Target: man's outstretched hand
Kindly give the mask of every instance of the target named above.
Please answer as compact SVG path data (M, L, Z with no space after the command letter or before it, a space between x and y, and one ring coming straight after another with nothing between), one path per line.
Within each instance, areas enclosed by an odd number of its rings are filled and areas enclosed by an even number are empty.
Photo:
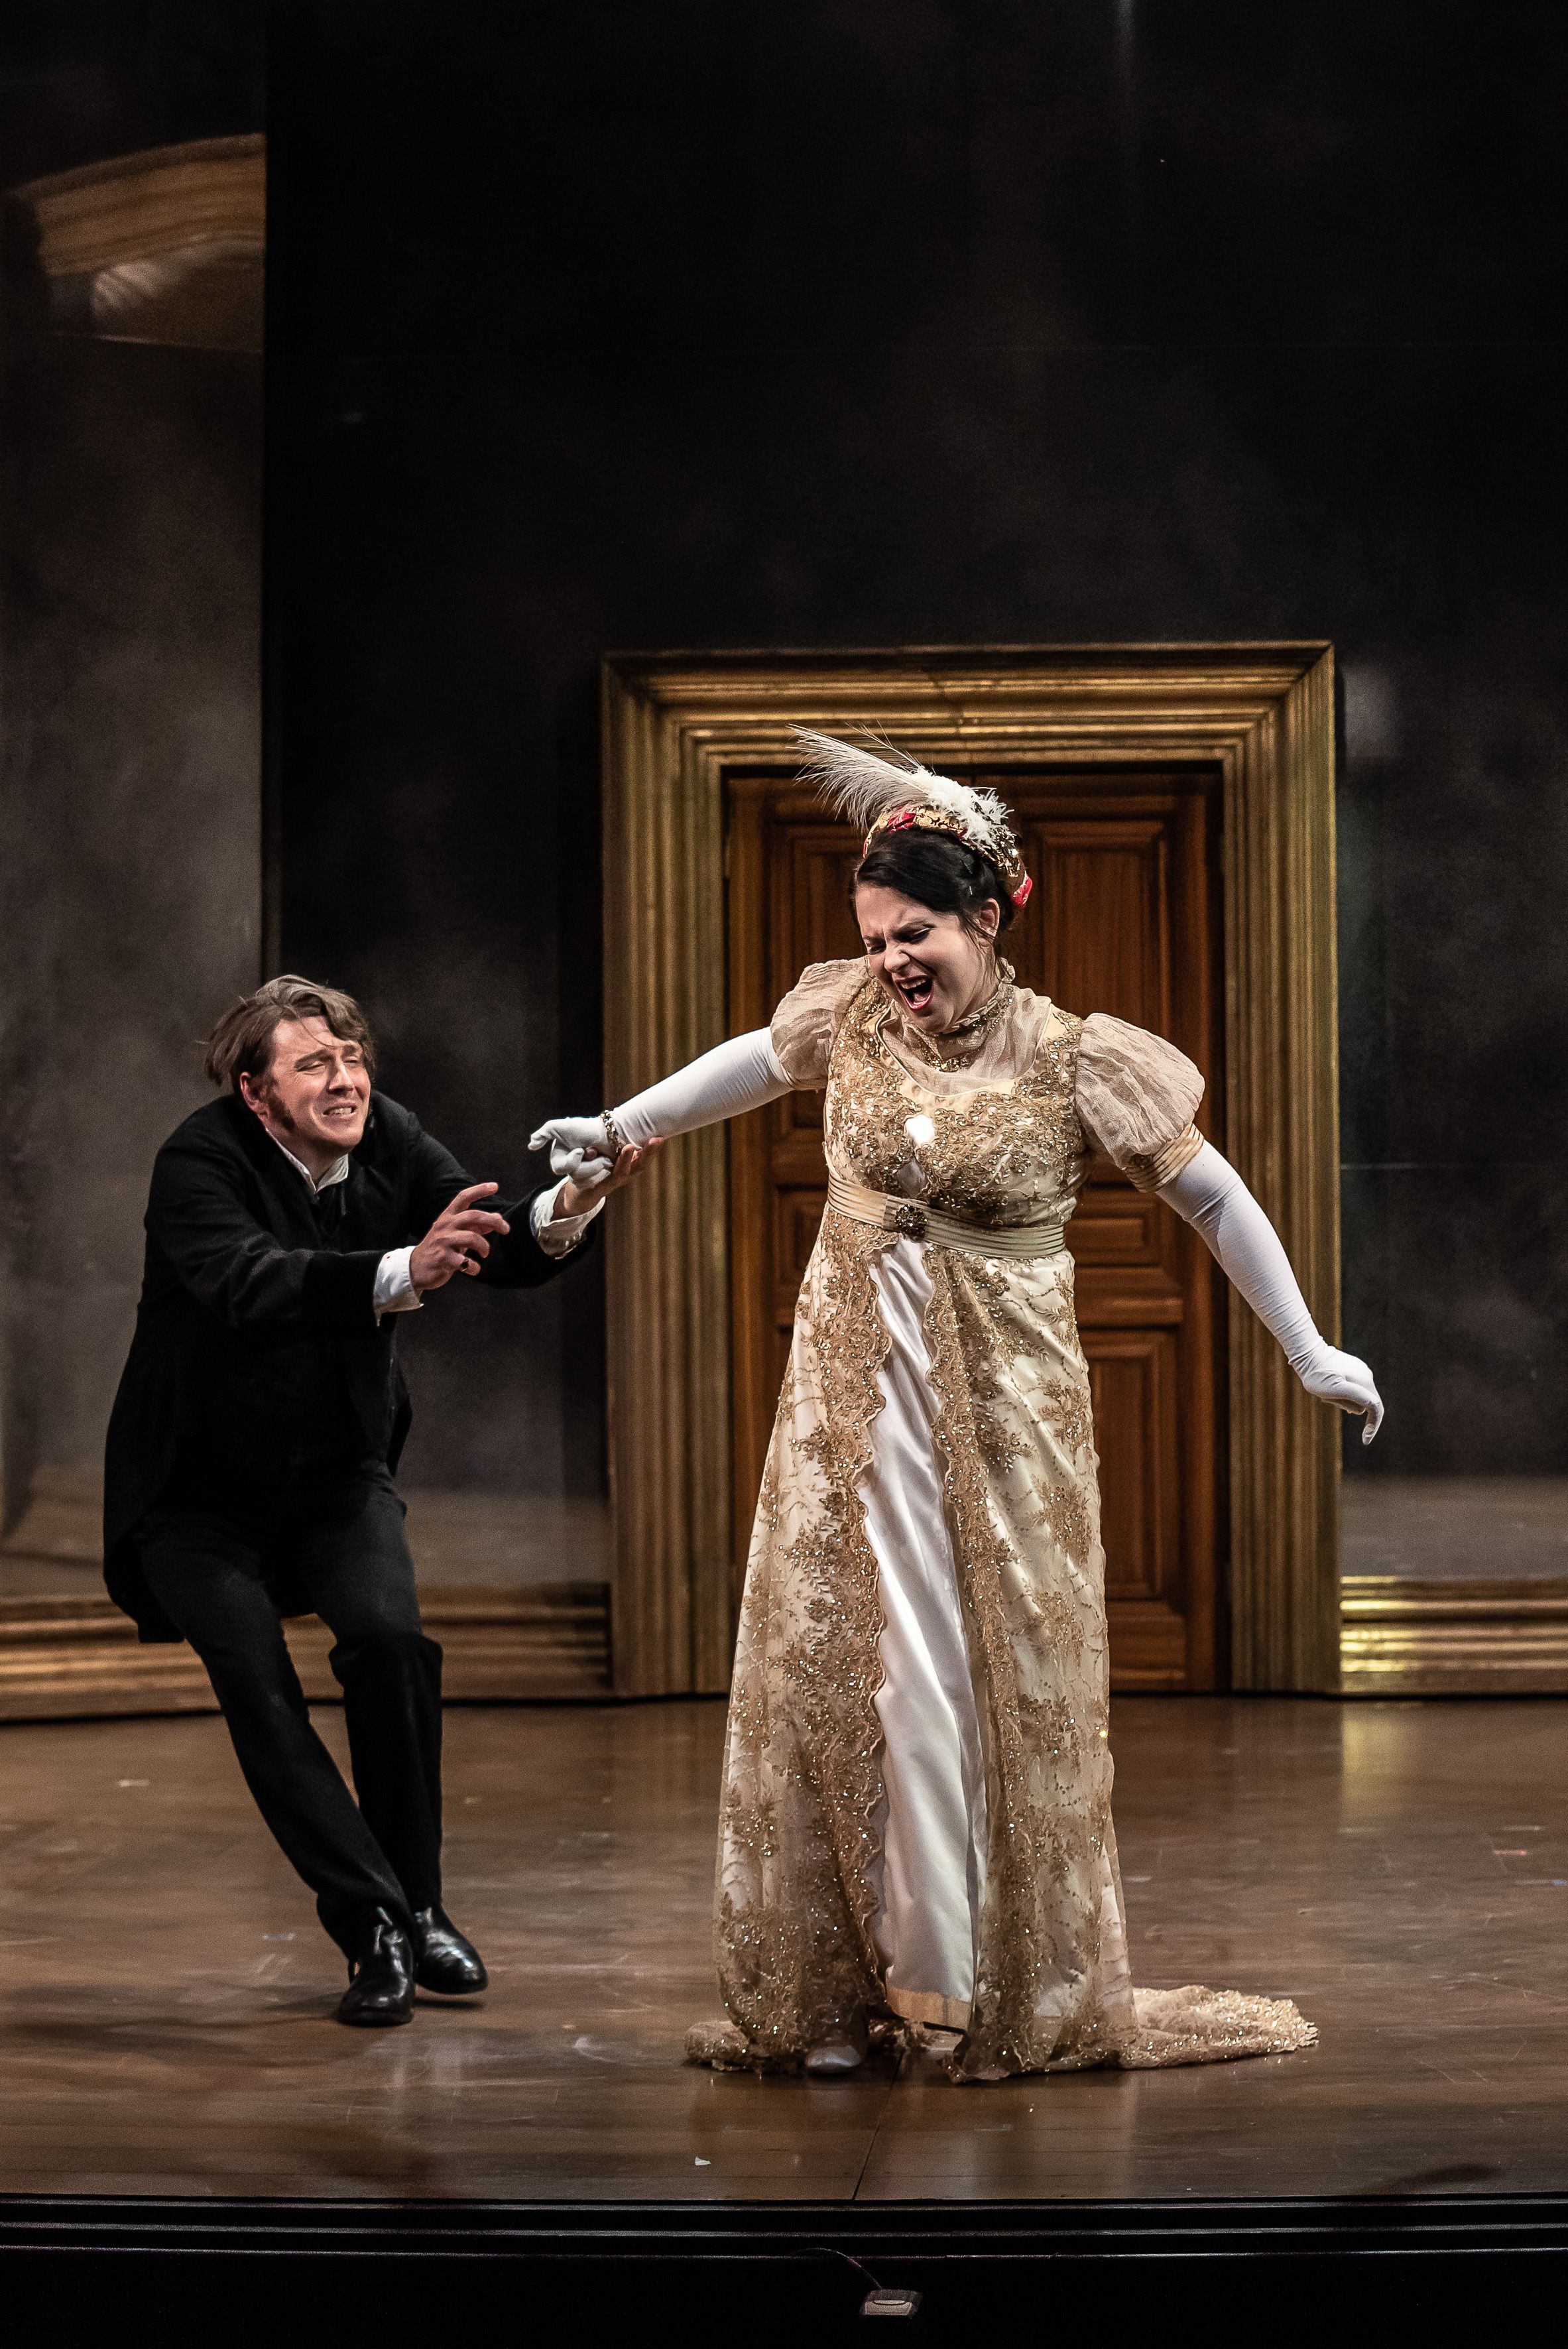
M500 1215L477 1207L473 1203L494 1195L500 1186L492 1181L471 1185L459 1192L433 1223L424 1239L413 1248L409 1261L409 1277L414 1288L422 1292L444 1287L458 1271L476 1276L490 1250L489 1233L509 1234L511 1226Z
M424 1239L412 1249L409 1261L409 1278L420 1293L443 1288L459 1271L474 1277L490 1252L489 1234L509 1235L511 1225L499 1214L474 1204L494 1195L499 1187L493 1181L470 1185L459 1193L433 1223ZM642 1146L626 1146L618 1154L611 1170L593 1185L581 1187L568 1180L561 1185L556 1209L558 1219L583 1215L645 1170L665 1144L657 1137Z
M643 1145L624 1147L615 1157L612 1170L594 1184L579 1185L570 1178L562 1185L558 1212L562 1218L584 1214L615 1190L620 1189L644 1173L665 1145L663 1137L655 1137Z

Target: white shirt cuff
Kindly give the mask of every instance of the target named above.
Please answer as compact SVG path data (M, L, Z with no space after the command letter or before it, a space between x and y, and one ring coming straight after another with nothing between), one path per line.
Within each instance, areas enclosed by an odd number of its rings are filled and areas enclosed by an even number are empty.
M384 1312L397 1312L419 1309L423 1299L411 1281L409 1267L413 1249L412 1245L385 1253L378 1265L373 1293L373 1304L378 1320Z
M578 1244L587 1226L602 1212L604 1202L601 1199L584 1213L575 1216L562 1216L557 1212L562 1190L566 1186L564 1181L552 1191L540 1194L533 1204L531 1218L533 1235L546 1254L555 1257L563 1256Z

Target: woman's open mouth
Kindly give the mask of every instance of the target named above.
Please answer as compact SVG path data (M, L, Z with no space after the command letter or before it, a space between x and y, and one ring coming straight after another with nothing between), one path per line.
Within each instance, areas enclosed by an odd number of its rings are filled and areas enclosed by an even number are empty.
M930 974L914 974L906 978L894 982L896 991L909 1010L918 1012L929 1009L933 999L934 981Z

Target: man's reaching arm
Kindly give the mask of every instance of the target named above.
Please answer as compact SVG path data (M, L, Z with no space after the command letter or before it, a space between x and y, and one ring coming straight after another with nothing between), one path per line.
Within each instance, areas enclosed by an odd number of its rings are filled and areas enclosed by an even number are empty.
M501 1198L496 1183L475 1185L450 1151L415 1124L411 1141L409 1209L411 1227L426 1234L408 1252L408 1278L413 1301L460 1274L491 1286L516 1288L539 1286L554 1278L577 1250L543 1246L535 1226L562 1185L543 1184L520 1198Z
M488 1195L483 1206L500 1229L482 1228L479 1236L486 1244L465 1251L476 1261L459 1268L490 1286L535 1287L554 1277L579 1254L605 1200L646 1168L662 1145L655 1143L623 1150L603 1180L590 1186L555 1178L514 1201ZM437 1216L448 1202L456 1205L459 1192L476 1196L480 1188L494 1195L497 1185L474 1186L449 1151L416 1126L413 1141L412 1218L417 1228L425 1215ZM409 1280L414 1285L417 1248L410 1253Z

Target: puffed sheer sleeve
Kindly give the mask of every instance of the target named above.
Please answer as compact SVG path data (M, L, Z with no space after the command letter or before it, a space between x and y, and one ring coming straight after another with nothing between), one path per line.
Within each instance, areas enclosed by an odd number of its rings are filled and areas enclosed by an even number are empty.
M1085 1021L1080 1036L1077 1081L1077 1107L1088 1139L1115 1163L1140 1190L1152 1191L1171 1181L1196 1155L1203 1142L1192 1122L1204 1091L1202 1076L1184 1053L1162 1039L1108 1014L1094 1014Z
M867 981L867 966L861 957L810 965L774 1013L770 1031L773 1049L792 1086L798 1090L816 1089L825 1085L833 1038L852 998Z

